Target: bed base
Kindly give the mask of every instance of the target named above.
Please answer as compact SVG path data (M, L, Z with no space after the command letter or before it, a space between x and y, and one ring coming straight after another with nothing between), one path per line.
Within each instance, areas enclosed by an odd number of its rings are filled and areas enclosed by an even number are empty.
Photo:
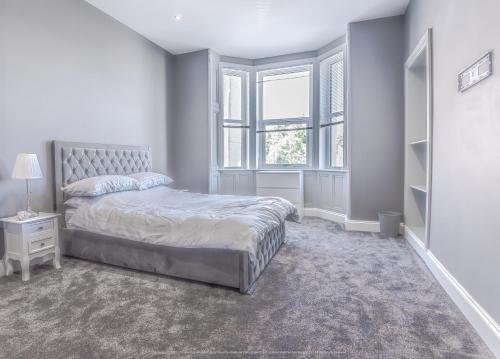
M84 231L66 229L62 223L61 248L63 254L93 261L150 272L237 288L243 293L248 293L261 273L285 240L285 227L284 222L267 234L258 247L256 263L251 263L247 252L224 249L182 248L165 246L113 237L104 236ZM64 221L65 196L61 188L78 180L99 175L116 174L124 175L152 170L152 152L150 146L137 146L54 141L53 146L55 206Z
M236 288L242 293L251 294L255 287L255 282L284 242L285 238L285 222L269 232L259 246L256 263L250 263L248 252L227 249L207 248L187 248L167 246L102 235L84 231L63 228L61 251L65 255L112 265L202 282Z

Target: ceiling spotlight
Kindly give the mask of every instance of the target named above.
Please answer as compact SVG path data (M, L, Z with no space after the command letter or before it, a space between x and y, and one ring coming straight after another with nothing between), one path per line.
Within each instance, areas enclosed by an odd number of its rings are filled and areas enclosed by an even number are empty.
M176 21L180 21L182 20L182 16L181 14L177 14L174 16L174 20Z

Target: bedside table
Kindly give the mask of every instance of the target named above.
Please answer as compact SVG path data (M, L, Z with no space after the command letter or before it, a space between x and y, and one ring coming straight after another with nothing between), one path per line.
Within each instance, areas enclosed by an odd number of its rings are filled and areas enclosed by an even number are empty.
M5 252L4 260L6 276L11 275L13 270L11 261L16 260L20 262L22 273L22 280L27 281L30 277L29 267L31 259L42 257L51 254L53 255L53 264L56 269L60 269L60 254L58 232L58 214L40 212L38 217L31 218L24 220L18 220L16 216L0 219L4 226Z

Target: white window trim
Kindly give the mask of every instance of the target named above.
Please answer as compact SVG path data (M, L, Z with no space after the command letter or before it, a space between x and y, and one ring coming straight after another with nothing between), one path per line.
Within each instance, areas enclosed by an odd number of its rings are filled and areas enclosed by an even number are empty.
M256 105L257 109L256 122L256 130L262 130L259 126L263 123L262 90L262 83L259 79L259 73L264 72L272 72L275 70L297 67L304 67L310 72L309 91L309 116L302 118L293 118L266 120L266 124L271 125L275 124L294 123L306 123L310 129L306 131L307 144L306 153L307 151L306 164L267 164L265 161L265 141L264 139L265 133L257 133L257 146L258 150L257 157L257 165L258 169L311 169L313 165L314 133L314 127L315 120L313 116L314 112L314 59L303 59L301 60L284 62L268 64L255 67L256 79Z
M250 147L249 142L250 133L252 130L252 120L249 109L251 101L250 99L251 73L254 69L250 66L240 65L222 62L219 65L219 89L220 109L217 123L218 143L218 149L219 167L222 169L229 170L248 169ZM243 110L241 123L247 126L247 130L242 137L241 160L241 166L224 166L224 126L226 122L239 122L241 121L229 120L224 119L224 79L225 71L223 70L233 70L247 73L247 76L242 77L242 106ZM246 127L237 126L241 129Z
M347 171L349 166L349 146L348 129L349 125L348 102L348 53L346 44L343 44L317 56L288 61L276 62L252 66L230 62L219 62L219 84L218 91L220 102L220 109L217 124L217 133L218 161L220 170L245 170L268 169L278 170L283 169L341 171ZM257 72L268 70L305 65L311 65L310 115L312 130L308 131L308 154L307 165L272 165L264 166L261 157L263 153L262 141L257 140L260 136L257 132L259 113L259 97L257 89L258 85ZM248 93L246 97L247 103L247 123L250 127L247 133L245 153L242 159L246 163L240 167L224 167L223 148L223 91L223 68L245 71L249 73ZM344 167L330 167L330 157L331 152L329 146L326 142L325 133L330 131L322 131L321 122L321 93L320 62L333 56L340 51L344 51Z
M325 133L321 135L325 142L325 144L321 150L324 152L324 162L323 166L325 169L340 170L348 168L347 144L348 140L347 135L348 120L347 113L347 67L346 46L342 45L324 54L318 59L320 63L327 61L326 63L329 69L334 62L331 58L343 51L344 90L343 107L343 121L344 126L343 131L344 144L343 153L343 166L331 166L331 132L330 128L335 125L334 123L326 125L322 123L320 115L320 131L324 131ZM329 110L327 111L329 118L333 114L330 112L331 106L331 95L329 95L327 103L321 104L320 102L320 113L323 113L323 105ZM331 89L331 74L327 74L328 81L327 85L328 89Z

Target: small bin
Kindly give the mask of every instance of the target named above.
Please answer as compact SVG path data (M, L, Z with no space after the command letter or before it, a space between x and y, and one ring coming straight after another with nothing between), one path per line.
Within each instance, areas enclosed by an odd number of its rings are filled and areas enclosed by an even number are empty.
M392 211L380 211L378 215L379 216L380 230L381 235L386 238L392 237L393 239L399 235L399 231L401 218L401 213Z

